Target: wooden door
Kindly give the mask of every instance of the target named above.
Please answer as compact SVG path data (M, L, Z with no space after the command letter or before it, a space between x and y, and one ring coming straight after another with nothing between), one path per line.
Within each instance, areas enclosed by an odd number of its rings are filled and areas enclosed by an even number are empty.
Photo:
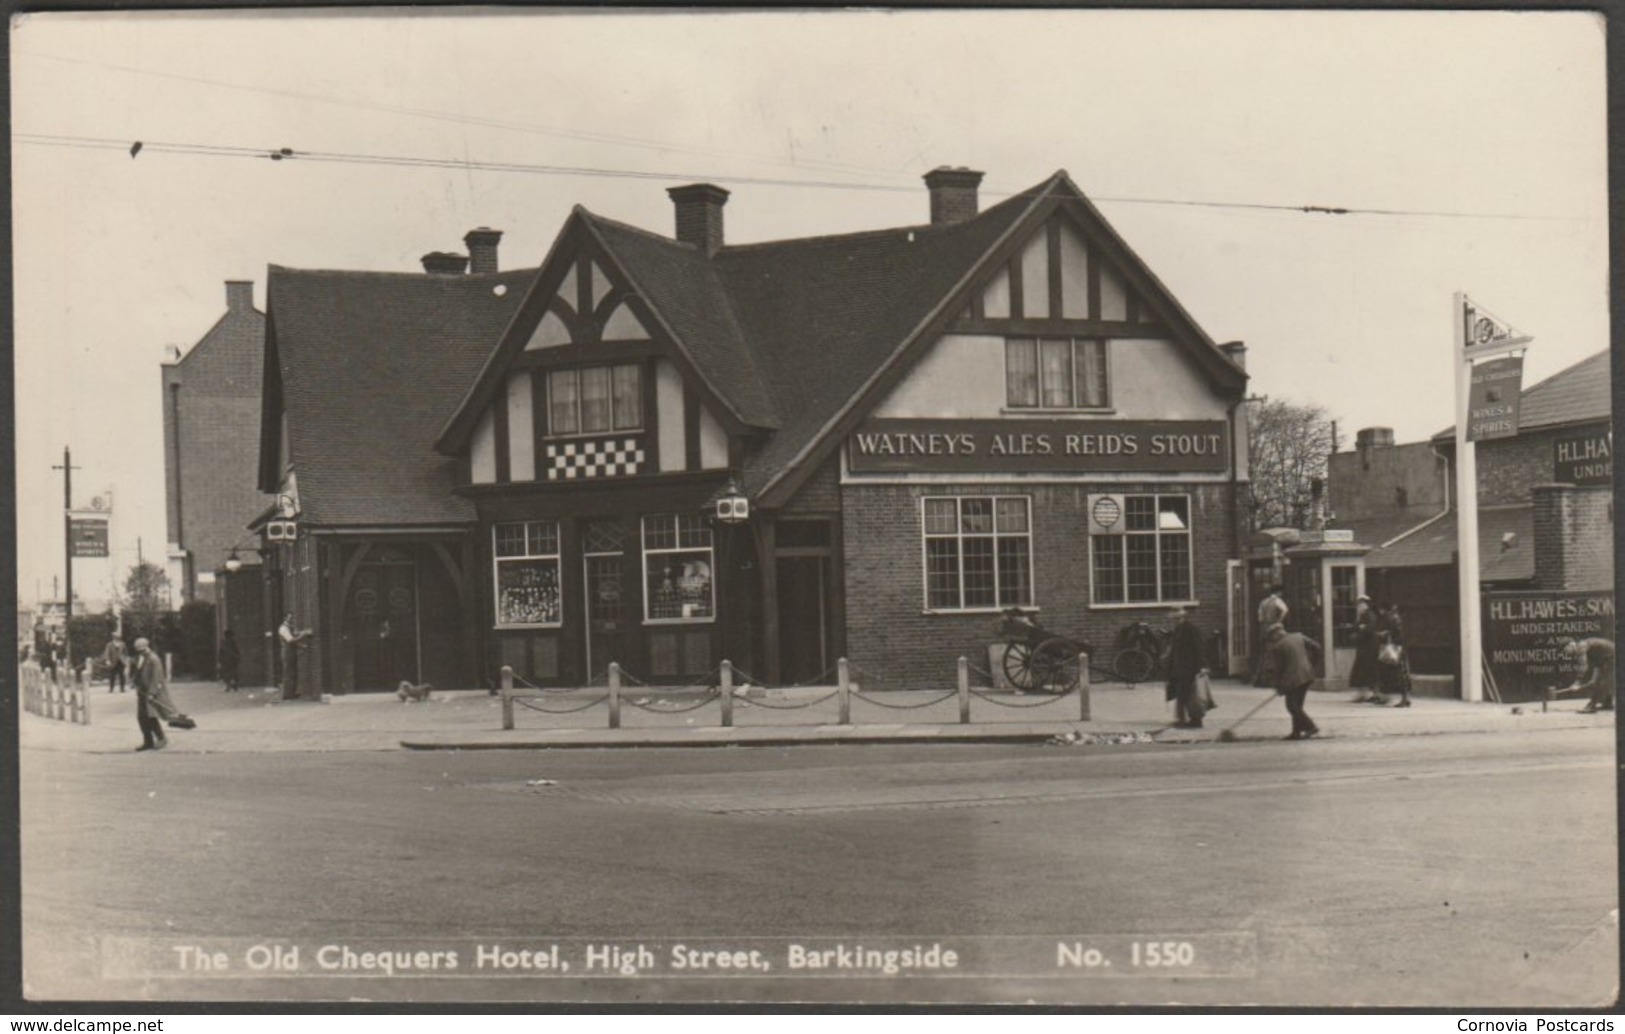
M355 645L355 688L359 691L394 690L401 681L419 682L417 572L413 563L364 564L355 576L348 605L351 642Z

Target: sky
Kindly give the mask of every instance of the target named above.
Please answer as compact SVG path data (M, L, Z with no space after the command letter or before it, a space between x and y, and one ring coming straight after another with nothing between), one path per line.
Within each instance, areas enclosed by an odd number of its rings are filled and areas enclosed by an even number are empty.
M115 504L111 561L76 561L76 589L90 598L142 555L161 559L165 542L160 362L195 343L225 311L224 280L251 279L262 310L267 266L415 271L428 250L463 251L462 234L478 225L503 229L502 268L538 266L573 205L667 234L673 227L666 187L704 179L730 188L726 236L735 243L927 222L923 173L942 164L982 169L984 206L1064 169L1215 341L1245 340L1252 394L1324 406L1348 448L1358 427L1391 426L1400 442L1421 439L1452 423L1452 293L1461 290L1535 339L1525 360L1528 385L1608 346L1604 23L1589 13L1190 11L499 12L465 8L431 10L43 13L11 22L18 596L26 606L62 574L61 450L72 447L76 506L111 488Z

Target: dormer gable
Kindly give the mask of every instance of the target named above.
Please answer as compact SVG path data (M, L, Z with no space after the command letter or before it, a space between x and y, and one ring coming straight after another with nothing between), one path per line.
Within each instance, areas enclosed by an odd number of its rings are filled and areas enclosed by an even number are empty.
M463 457L464 485L558 484L730 468L749 429L692 359L688 345L673 330L624 262L593 226L593 218L579 208L568 221L490 359L437 442L438 451Z

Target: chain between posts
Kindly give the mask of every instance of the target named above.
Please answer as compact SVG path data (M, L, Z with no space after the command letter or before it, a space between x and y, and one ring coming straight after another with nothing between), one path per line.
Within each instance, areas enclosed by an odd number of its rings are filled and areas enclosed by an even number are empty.
M561 715L577 713L584 711L608 701L608 693L592 699L579 706L567 708L552 708L539 706L526 697L514 697L513 701L531 710L543 713Z
M1049 706L1071 696L1078 688L1074 686L1056 694L1049 694L1048 698L1029 703L1015 703L999 699L993 694L973 687L968 689L968 693L995 705L1011 709L1028 709ZM979 675L986 677L990 684L997 684L992 673L974 664L968 664L969 669Z

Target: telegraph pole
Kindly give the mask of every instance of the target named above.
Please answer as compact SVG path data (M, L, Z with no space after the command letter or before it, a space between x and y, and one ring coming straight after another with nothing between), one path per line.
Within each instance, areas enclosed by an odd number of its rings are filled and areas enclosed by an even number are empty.
M69 447L64 446L64 464L52 468L62 470L64 477L64 516L65 602L64 659L67 670L72 671L71 623L73 615L73 568L71 473L73 469Z

